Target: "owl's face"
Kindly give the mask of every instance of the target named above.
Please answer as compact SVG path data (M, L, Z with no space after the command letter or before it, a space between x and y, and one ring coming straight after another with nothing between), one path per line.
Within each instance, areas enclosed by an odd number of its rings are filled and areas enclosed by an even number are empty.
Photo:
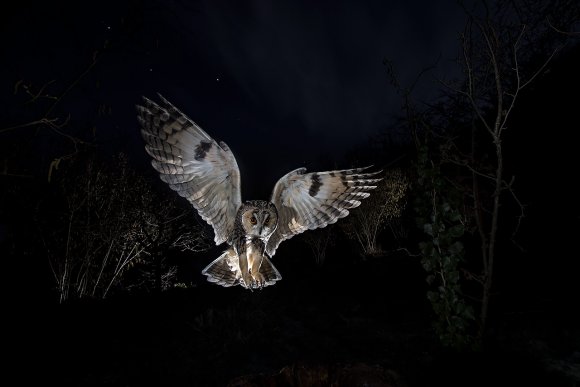
M264 204L266 205L247 208L241 213L241 222L246 235L254 237L267 238L275 231L278 223L278 214L275 206L271 203Z

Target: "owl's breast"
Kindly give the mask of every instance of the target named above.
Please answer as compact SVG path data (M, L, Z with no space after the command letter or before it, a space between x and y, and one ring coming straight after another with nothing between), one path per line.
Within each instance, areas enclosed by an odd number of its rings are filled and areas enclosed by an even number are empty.
M252 266L256 262L261 262L264 255L267 241L264 241L265 238L257 237L251 237L247 236L246 239L246 245L245 252L249 265Z
M259 236L247 235L245 238L246 247L249 248L251 247L255 249L264 249L268 241L269 237L263 237Z

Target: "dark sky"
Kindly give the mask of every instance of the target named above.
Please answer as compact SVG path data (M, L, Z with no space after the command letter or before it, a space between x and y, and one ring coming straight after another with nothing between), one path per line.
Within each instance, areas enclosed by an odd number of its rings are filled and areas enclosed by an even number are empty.
M370 1L178 1L22 2L4 15L2 31L2 114L10 126L25 122L46 109L52 100L36 101L21 109L28 97L21 90L14 96L15 84L21 79L35 90L51 80L45 92L60 96L71 84L75 84L50 115L64 117L70 113L72 127L95 126L99 146L129 153L134 159L145 158L133 108L142 94L153 98L158 91L187 114L217 140L224 140L234 151L241 169L244 192L255 190L260 196L268 195L276 179L290 169L303 166L313 169L329 166L345 167L344 154L388 126L400 112L401 102L389 80L383 61L386 57L392 61L403 85L410 85L421 69L437 63L437 68L423 78L417 89L416 98L431 99L439 87L434 77L452 77L457 69L453 63L458 49L457 37L464 24L464 11L453 1L412 1L400 2Z

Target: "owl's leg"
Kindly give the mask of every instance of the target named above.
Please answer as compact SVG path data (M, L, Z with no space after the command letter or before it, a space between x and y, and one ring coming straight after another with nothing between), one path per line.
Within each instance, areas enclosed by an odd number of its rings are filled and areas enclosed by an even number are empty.
M240 254L242 255L238 255L239 259L239 264L241 272L242 278L246 288L250 289L253 287L253 283L254 281L249 269L248 260L246 254Z
M264 276L260 271L260 269L263 258L261 254L259 257L254 257L251 267L251 274L257 286L257 287L261 288L263 287L265 282L265 278Z
M242 281L241 285L246 288L252 289L253 285L253 279L250 273L250 270L248 262L247 251L245 241L239 239L234 245L236 253L238 257L239 265L241 273Z
M260 240L254 240L251 246L248 250L248 259L250 266L250 270L252 277L255 282L256 287L262 288L265 283L265 277L260 271L263 259L263 255L265 250L265 244Z

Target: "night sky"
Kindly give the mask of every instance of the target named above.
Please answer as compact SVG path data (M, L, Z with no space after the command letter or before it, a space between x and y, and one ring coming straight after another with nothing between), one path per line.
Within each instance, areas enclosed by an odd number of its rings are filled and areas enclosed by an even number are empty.
M302 166L312 169L345 166L344 154L368 142L371 137L388 128L400 114L401 100L390 83L383 60L391 60L402 86L409 87L423 68L434 67L415 88L417 99L428 100L435 96L436 78L452 78L458 70L454 62L458 52L457 36L463 27L465 18L461 8L452 2L316 2L204 2L171 1L121 2L106 1L93 4L70 2L47 3L21 2L3 24L3 69L2 86L11 91L20 79L38 89L48 81L47 93L59 94L84 73L78 84L59 105L62 112L72 112L70 121L82 123L92 121L100 145L129 153L135 159L144 158L133 108L142 95L155 98L158 91L218 140L225 141L233 150L242 171L243 193L254 193L262 198L267 197L276 180L287 171ZM21 117L14 117L14 105L22 102L22 98L3 93L3 105L10 123L18 124ZM108 114L98 114L97 106L105 107Z
M2 5L0 15L0 249L15 311L5 317L13 324L20 381L40 376L67 385L225 385L241 375L249 385L300 385L299 372L326 372L348 386L351 373L381 378L381 386L492 385L535 385L577 386L580 382L580 322L575 315L580 288L576 242L580 229L577 142L580 77L580 5L568 0L515 1L521 11L539 24L527 26L531 37L542 37L536 46L522 39L523 77L542 65L555 46L560 50L519 97L503 137L505 177L517 194L517 200L503 192L489 329L478 346L448 349L434 333L434 310L427 298L427 272L418 246L427 239L418 202L430 191L418 183L418 150L405 121L404 92L413 89L410 98L418 112L434 113L428 135L432 161L469 143L469 106L443 84L465 77L459 35L465 31L468 10L479 18L497 2L411 1L234 1L138 0L68 1L20 1ZM199 222L194 211L159 179L144 148L135 107L144 96L156 101L158 92L215 138L231 147L241 171L242 200L268 199L277 179L299 166L314 171L375 165L376 169L402 168L413 181L402 216L380 232L381 253L367 256L337 227L324 264L317 264L303 234L281 244L274 261L285 280L256 292L210 285L199 271L223 251L222 245L191 254L160 244L147 253L151 261L137 263L161 274L162 260L178 268L179 288L118 288L112 297L85 297L60 303L50 258L70 249L62 235L91 236L90 223L72 223L73 188L100 165L112 181L119 169L117 154L126 154L134 179L147 185L146 197L168 206L171 215L183 210L173 234ZM465 258L455 272L468 303L478 306L480 290L467 273L481 269L479 236L473 223L465 222ZM470 217L473 174L449 162L440 169L447 182L463 188L464 210ZM483 164L485 173L493 174L493 146L484 136L473 139L473 162ZM522 204L526 212L517 234L512 234ZM294 372L294 384L279 382L286 372ZM86 210L88 220L100 219L100 211ZM485 182L480 192L489 199L494 195ZM471 320L469 334L480 328ZM488 118L493 108L482 104ZM447 133L458 135L447 144Z

